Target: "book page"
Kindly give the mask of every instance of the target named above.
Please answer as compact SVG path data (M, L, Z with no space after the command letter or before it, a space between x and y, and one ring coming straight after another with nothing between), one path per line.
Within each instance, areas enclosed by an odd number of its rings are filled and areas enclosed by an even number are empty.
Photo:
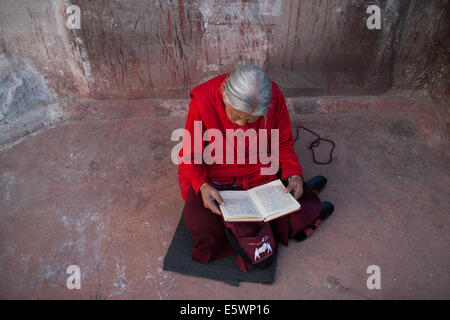
M290 193L284 193L285 188L279 179L270 183L251 189L252 196L254 197L255 201L263 212L264 216L266 217L273 214L292 210L294 208L300 208L299 204Z
M258 220L262 220L263 218L256 207L249 195L247 191L219 191L220 194L225 202L225 206L219 205L225 220L239 220L243 218L247 219Z

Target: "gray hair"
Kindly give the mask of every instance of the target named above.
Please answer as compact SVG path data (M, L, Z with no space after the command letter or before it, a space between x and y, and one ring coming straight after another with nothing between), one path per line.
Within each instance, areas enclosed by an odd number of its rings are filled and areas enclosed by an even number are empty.
M236 67L229 75L226 80L225 84L224 101L229 104L234 108L255 116L262 116L267 114L272 96L272 85L271 80L265 71L255 65L246 63L239 63Z

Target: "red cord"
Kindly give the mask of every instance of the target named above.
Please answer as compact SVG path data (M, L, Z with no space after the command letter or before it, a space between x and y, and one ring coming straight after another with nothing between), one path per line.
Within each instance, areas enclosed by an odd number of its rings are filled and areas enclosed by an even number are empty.
M296 127L296 137L294 140L295 143L299 137L299 129L301 128L311 133L317 137L318 138L313 141L312 141L308 147L312 152L313 158L314 163L319 164L327 164L331 163L332 159L332 154L334 150L335 146L334 142L328 139L322 138L317 134L311 130L303 126L300 125ZM313 149L314 147L318 147L320 144L320 140L328 141L332 144L332 148L330 152L329 162L318 162L315 158L315 154Z

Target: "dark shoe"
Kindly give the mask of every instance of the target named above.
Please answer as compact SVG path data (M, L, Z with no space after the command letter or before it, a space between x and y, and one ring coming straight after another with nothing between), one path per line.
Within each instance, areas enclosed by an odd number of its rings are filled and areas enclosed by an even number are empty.
M311 189L316 191L319 192L326 186L327 182L327 181L326 177L319 175L314 177L306 183L306 186Z
M325 201L321 202L322 206L320 214L318 218L319 219L323 221L327 219L334 211L335 207L334 206L331 202Z
M330 202L326 201L322 201L322 208L318 218L316 220L312 225L308 225L305 229L300 231L296 233L293 237L297 242L300 242L305 240L311 236L323 221L325 221L334 211L334 205Z

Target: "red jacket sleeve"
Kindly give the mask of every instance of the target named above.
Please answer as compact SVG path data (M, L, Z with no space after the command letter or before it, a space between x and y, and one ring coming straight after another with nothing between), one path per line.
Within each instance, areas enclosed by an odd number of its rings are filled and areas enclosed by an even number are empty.
M295 153L293 136L291 128L291 123L284 96L281 92L279 92L277 104L278 109L277 116L277 127L279 130L279 161L282 178L283 180L293 175L299 175L303 178L302 168L299 162L298 157Z
M202 157L204 148L203 139L204 128L200 114L197 100L194 96L190 102L185 128L185 133L183 137L183 142L180 154L182 156L184 169L186 173L190 177L193 190L198 194L200 187L203 183L208 182L207 175L207 171ZM196 136L194 135L196 126L200 134ZM198 159L197 164L195 163L195 159ZM195 145L199 148L196 151ZM194 141L195 137L199 141ZM201 122L201 131L199 125ZM188 158L190 163L187 163Z

